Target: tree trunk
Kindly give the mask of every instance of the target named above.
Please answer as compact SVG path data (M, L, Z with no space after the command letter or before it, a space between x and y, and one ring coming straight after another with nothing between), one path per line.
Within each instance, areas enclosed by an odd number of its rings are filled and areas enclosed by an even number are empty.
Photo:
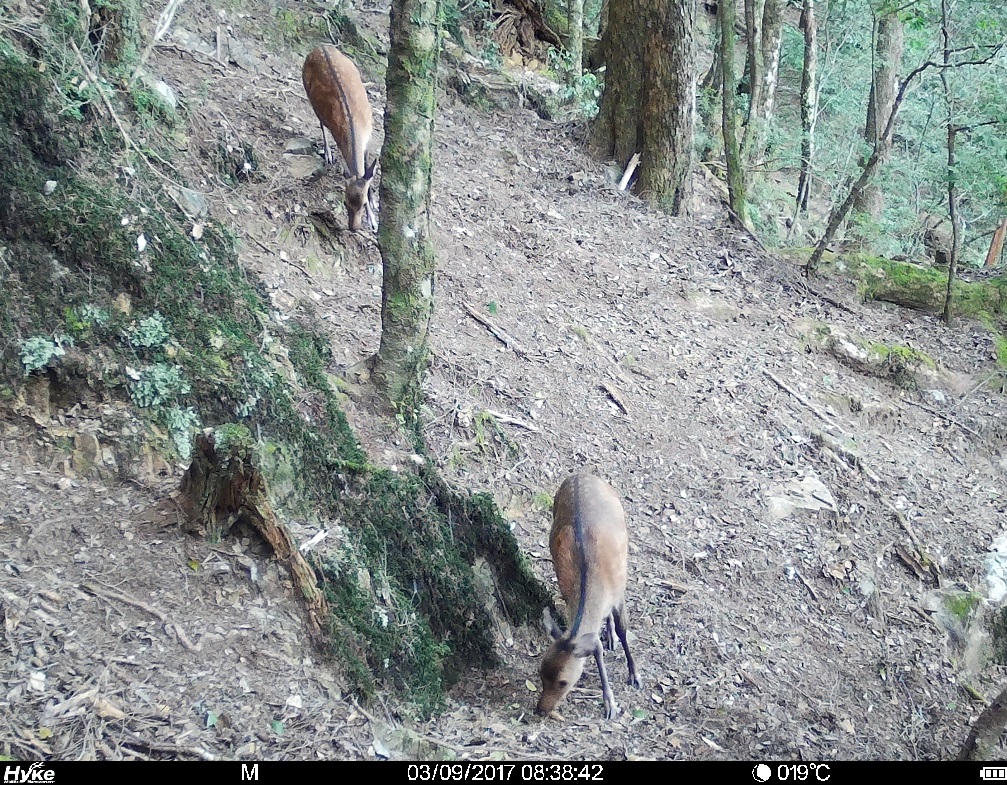
M814 12L814 0L804 0L800 23L804 33L804 58L801 87L801 117L802 121L801 168L797 192L796 207L798 213L807 213L810 192L812 163L814 152L814 135L817 116L817 94L816 83L817 61L817 24Z
M752 88L752 100L742 146L746 163L750 165L760 163L764 157L767 131L773 114L778 80L779 62L782 32L784 0L765 0L763 10L760 35L761 63L758 67L760 77ZM751 51L748 56L751 63Z
M1005 235L1007 231L1007 218L1005 218L994 232L985 262L984 266L988 268L993 267L997 265L1003 250Z
M948 80L948 74L951 58L951 46L947 4L947 0L941 0L942 27L941 34L943 41L943 67L940 73L947 110L947 171L949 216L952 224L952 243L949 263L947 287L942 320L947 324L951 324L953 301L953 286L956 275L961 241L961 232L960 219L957 208L957 194L955 166L956 162L956 137L957 129L955 122L954 102Z
M568 48L571 59L571 66L570 79L574 82L582 76L583 60L584 5L584 0L568 0Z
M643 59L640 53L640 42L643 32L642 21L635 6L638 0L609 0L608 21L604 41L606 64L605 83L598 114L591 131L591 146L593 154L602 158L613 158L624 167L632 155L640 149L641 143L640 105L643 76Z
M734 0L720 0L717 13L721 37L720 53L722 66L722 123L730 206L744 226L747 222L743 175L740 161L737 136L737 114L736 105L737 83L735 60L735 7Z
M745 21L747 45L746 64L750 99L746 121L746 130L750 125L754 116L754 107L761 105L762 72L760 47L761 43L761 15L763 11L763 4L758 0L744 0Z
M761 33L763 67L762 78L762 110L760 114L765 124L772 119L775 106L775 97L777 92L785 0L765 0Z
M693 136L695 120L695 0L637 0L641 18L647 20L646 29L642 31L643 71L643 101L639 115L642 126L641 161L637 192L673 214L686 213L691 192L691 171L693 160Z
M430 240L430 196L437 65L439 54L439 0L393 0L390 11L390 44L386 77L387 90L380 188L381 218L378 240L383 264L382 306L382 330L380 346L374 359L373 379L392 406L409 418L417 412L421 396L421 382L427 359L427 340L434 299L435 256Z
M874 70L868 103L865 136L866 141L873 146L877 145L879 135L883 129L891 112L894 101L903 49L903 26L895 12L881 18L878 23ZM884 208L884 194L876 184L868 183L854 204L853 209L865 213L876 219L880 218ZM887 156L878 163L885 164Z

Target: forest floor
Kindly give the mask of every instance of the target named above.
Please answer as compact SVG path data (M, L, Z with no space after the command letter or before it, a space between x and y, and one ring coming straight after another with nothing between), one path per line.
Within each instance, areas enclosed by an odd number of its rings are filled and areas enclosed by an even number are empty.
M555 720L533 716L545 631L500 625L502 665L491 673L471 672L451 693L446 713L422 723L391 699L360 708L341 690L338 670L308 643L292 584L255 539L232 537L215 546L180 533L173 497L179 477L121 482L80 478L36 444L35 428L96 432L114 420L115 411L69 408L43 423L0 423L0 596L7 663L0 692L0 752L13 742L46 758L209 757L276 759L360 759L419 754L416 744L431 742L471 759L942 759L954 756L983 705L974 696L997 694L1002 676L941 613L943 593L957 586L983 591L988 550L1004 527L1004 400L981 382L995 372L993 343L978 324L945 328L932 316L861 301L849 281L812 279L733 228L713 189L698 171L692 218L673 220L614 187L606 167L586 156L572 126L556 125L525 109L502 113L471 109L450 92L441 94L437 120L433 216L438 268L425 415L429 453L452 484L493 494L543 580L554 586L548 554L548 499L573 471L597 472L622 494L630 526L629 629L643 688L627 687L621 650L606 657L620 715L605 722L593 663ZM267 37L278 6L253 0L230 12L196 0L181 7L168 45L156 48L147 69L172 85L190 119L189 144L174 164L206 193L211 214L237 233L243 265L266 284L279 320L312 311L327 326L334 350L333 374L375 352L379 340L381 264L373 234L347 234L337 171L305 178L306 157L284 154L303 137L320 144L318 124L300 86L300 64L314 42L290 48ZM926 352L944 371L913 390L844 366L813 339L824 327ZM224 188L204 152L224 137L253 146L258 168L250 183ZM404 447L386 425L351 404L347 413L375 462L396 464ZM225 66L193 51L223 20L241 53ZM511 337L509 349L469 313L469 306ZM913 552L931 555L939 568L913 570ZM381 140L380 85L369 87Z

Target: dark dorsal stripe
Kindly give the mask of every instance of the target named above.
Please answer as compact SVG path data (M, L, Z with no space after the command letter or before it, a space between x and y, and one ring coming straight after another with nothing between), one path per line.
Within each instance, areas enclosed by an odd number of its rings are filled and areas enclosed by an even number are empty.
M585 609L587 583L589 566L586 554L582 504L582 495L579 490L583 480L582 476L577 476L574 481L573 506L573 516L574 544L577 552L580 569L580 594L577 610L566 636L568 640L573 640L578 636Z
M339 99L343 108L343 115L347 126L346 130L349 134L350 150L353 155L353 160L345 162L354 177L360 177L365 173L357 170L357 162L355 153L358 148L356 126L351 111L346 89L332 58L332 48L323 46L322 51L331 76L334 82L339 88Z

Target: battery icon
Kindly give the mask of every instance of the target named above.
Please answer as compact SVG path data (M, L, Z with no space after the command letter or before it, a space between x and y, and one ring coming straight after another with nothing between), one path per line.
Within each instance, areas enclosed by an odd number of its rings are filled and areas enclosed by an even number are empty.
M983 767L980 771L980 776L982 780L1007 781L1007 767Z

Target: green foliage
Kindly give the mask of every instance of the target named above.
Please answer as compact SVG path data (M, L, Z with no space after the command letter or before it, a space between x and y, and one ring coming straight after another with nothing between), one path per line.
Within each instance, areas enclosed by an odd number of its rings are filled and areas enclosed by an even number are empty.
M162 363L156 363L135 374L129 389L130 397L137 406L144 408L158 406L166 402L175 400L180 396L188 394L192 391L192 387L184 377L179 366Z
M592 120L598 113L603 84L597 75L586 70L575 77L571 52L549 48L549 67L565 86L560 92L561 101L574 105L578 116Z
M46 366L53 357L66 355L62 345L65 341L72 346L72 339L66 336L57 336L52 339L41 336L36 336L22 342L20 349L21 360L24 367L26 376Z
M194 437L200 427L200 417L191 406L184 409L177 407L172 407L165 412L165 421L168 431L179 457L182 462L187 462L191 457Z
M131 346L151 348L163 346L170 339L170 334L166 319L156 310L152 315L142 320L137 324L130 325L124 332L124 337Z

